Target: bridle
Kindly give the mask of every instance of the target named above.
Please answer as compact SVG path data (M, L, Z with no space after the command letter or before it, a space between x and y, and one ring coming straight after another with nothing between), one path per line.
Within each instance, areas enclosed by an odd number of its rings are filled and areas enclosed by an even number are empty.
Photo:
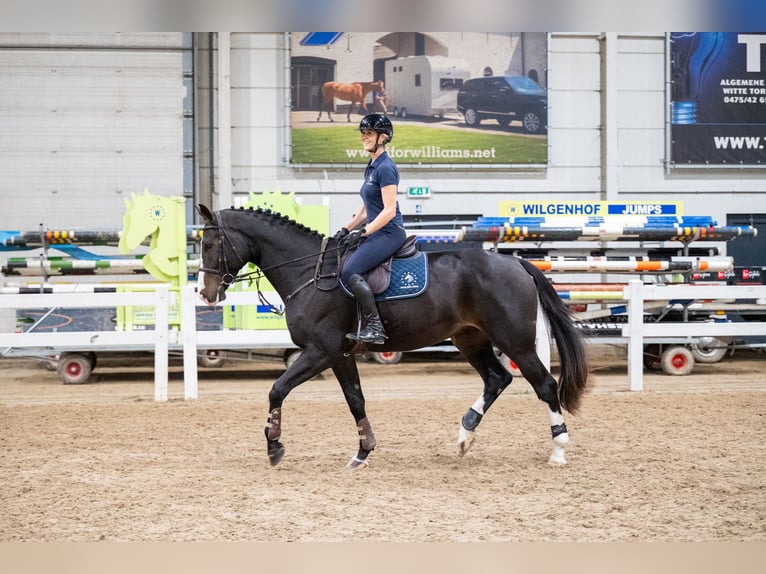
M223 242L227 241L231 247L240 264L238 270L245 265L246 261L238 252L235 245L231 239L222 223L219 212L215 212L216 222L215 226L209 226L208 229L216 229L219 233L221 241L221 247L219 251L219 269L208 268L200 266L199 271L209 274L220 276L221 280L219 286L228 286L243 279L238 279L236 275L230 273Z
M317 257L314 274L309 280L300 285L283 300L285 304L304 288L312 284L322 291L329 291L336 288L339 282L339 271L323 275L321 271L325 255L329 252L335 251L337 259L336 269L340 269L341 245L328 249L327 245L329 241L328 237L323 238L320 251L264 268L259 267L254 271L239 275L231 273L223 244L227 241L239 262L237 269L241 269L248 261L240 255L222 222L220 212L215 212L216 221L215 225L207 226L207 229L216 229L219 233L221 244L219 251L219 269L214 269L200 266L198 271L221 277L218 287L220 301L225 289L235 283L244 281L255 282L259 300L264 305L273 313L281 316L285 312L280 310L266 299L260 288L259 282L265 271L281 267L310 258ZM333 279L333 283L328 287L321 287L318 282L323 279Z

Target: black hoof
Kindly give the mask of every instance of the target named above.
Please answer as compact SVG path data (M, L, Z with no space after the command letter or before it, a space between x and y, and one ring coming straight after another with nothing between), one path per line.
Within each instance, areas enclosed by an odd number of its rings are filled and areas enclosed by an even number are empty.
M283 445L278 442L273 443L269 443L268 448L268 456L271 466L275 466L280 463L285 453L285 449Z

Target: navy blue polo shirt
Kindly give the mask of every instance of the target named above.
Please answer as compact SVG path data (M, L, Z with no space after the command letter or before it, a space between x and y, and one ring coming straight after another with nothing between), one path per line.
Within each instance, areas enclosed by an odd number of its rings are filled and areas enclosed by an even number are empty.
M398 186L400 178L398 169L387 152L383 152L374 162L369 161L364 173L364 183L359 191L366 209L368 223L375 219L384 207L381 189L389 184ZM397 200L396 207L396 216L387 225L395 225L404 228L403 218Z

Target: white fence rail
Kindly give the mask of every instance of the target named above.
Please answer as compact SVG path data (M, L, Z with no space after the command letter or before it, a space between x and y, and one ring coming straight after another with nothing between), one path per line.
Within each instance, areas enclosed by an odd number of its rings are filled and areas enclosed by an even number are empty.
M167 285L161 284L156 286L154 291L116 293L64 293L42 294L0 294L0 308L49 308L53 307L80 308L97 308L123 306L152 306L155 311L155 329L150 331L31 332L17 333L0 333L0 349L19 348L55 349L59 351L74 350L90 350L129 349L154 351L154 378L155 400L162 401L168 399L168 352L170 331L168 330L169 292Z
M196 311L197 300L196 285L187 285L181 290L182 331L168 330L169 307L175 303L175 293L170 293L167 286L159 284L154 291L108 293L0 294L0 308L49 308L53 307L84 308L135 306L153 307L155 311L155 329L142 331L106 331L39 333L0 333L0 350L24 348L89 351L122 350L154 350L154 396L157 401L168 400L168 349L183 349L184 399L198 398L197 349L256 348L290 348L295 346L286 330L240 330L196 331ZM628 374L630 391L643 390L643 349L646 339L653 341L668 339L676 342L704 336L723 337L766 336L766 322L693 322L643 323L644 301L754 300L763 302L766 310L766 286L747 286L645 285L639 280L632 280L624 290L628 308L628 321L621 333L628 346ZM227 293L226 305L255 305L259 303L256 292ZM538 333L538 352L546 364L550 365L550 346L545 331ZM538 320L538 326L543 327L545 322Z
M198 399L198 382L197 359L198 349L210 349L295 348L286 329L196 331L196 308L198 301L195 285L185 285L181 291L182 330L169 330L169 309L178 303L176 293L170 292L166 284L156 284L153 291L101 293L0 294L0 308L93 308L135 306L153 308L156 316L154 329L137 331L91 331L0 333L0 352L12 349L40 349L58 352L74 351L85 352L112 351L154 351L154 396L157 401L168 401L168 350L183 350L184 399ZM252 292L227 293L226 305L256 305L260 304L257 293ZM140 287L146 289L146 283Z
M714 285L644 285L640 280L634 279L624 289L624 296L628 303L628 323L623 327L622 334L628 341L628 373L630 390L639 391L643 389L643 347L645 338L672 338L687 337L691 340L701 336L723 337L766 336L766 322L675 322L643 323L644 301L669 300L689 301L710 300L736 300L751 299L765 303L764 309L766 312L766 285L756 285L718 286Z

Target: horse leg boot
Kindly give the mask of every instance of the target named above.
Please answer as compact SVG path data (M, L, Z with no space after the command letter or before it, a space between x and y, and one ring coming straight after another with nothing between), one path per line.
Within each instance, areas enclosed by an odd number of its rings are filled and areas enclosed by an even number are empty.
M350 339L366 343L383 344L387 338L384 328L379 315L373 292L367 283L361 276L354 274L349 278L349 288L352 292L360 306L365 323L364 328L358 333L349 333L345 336Z

